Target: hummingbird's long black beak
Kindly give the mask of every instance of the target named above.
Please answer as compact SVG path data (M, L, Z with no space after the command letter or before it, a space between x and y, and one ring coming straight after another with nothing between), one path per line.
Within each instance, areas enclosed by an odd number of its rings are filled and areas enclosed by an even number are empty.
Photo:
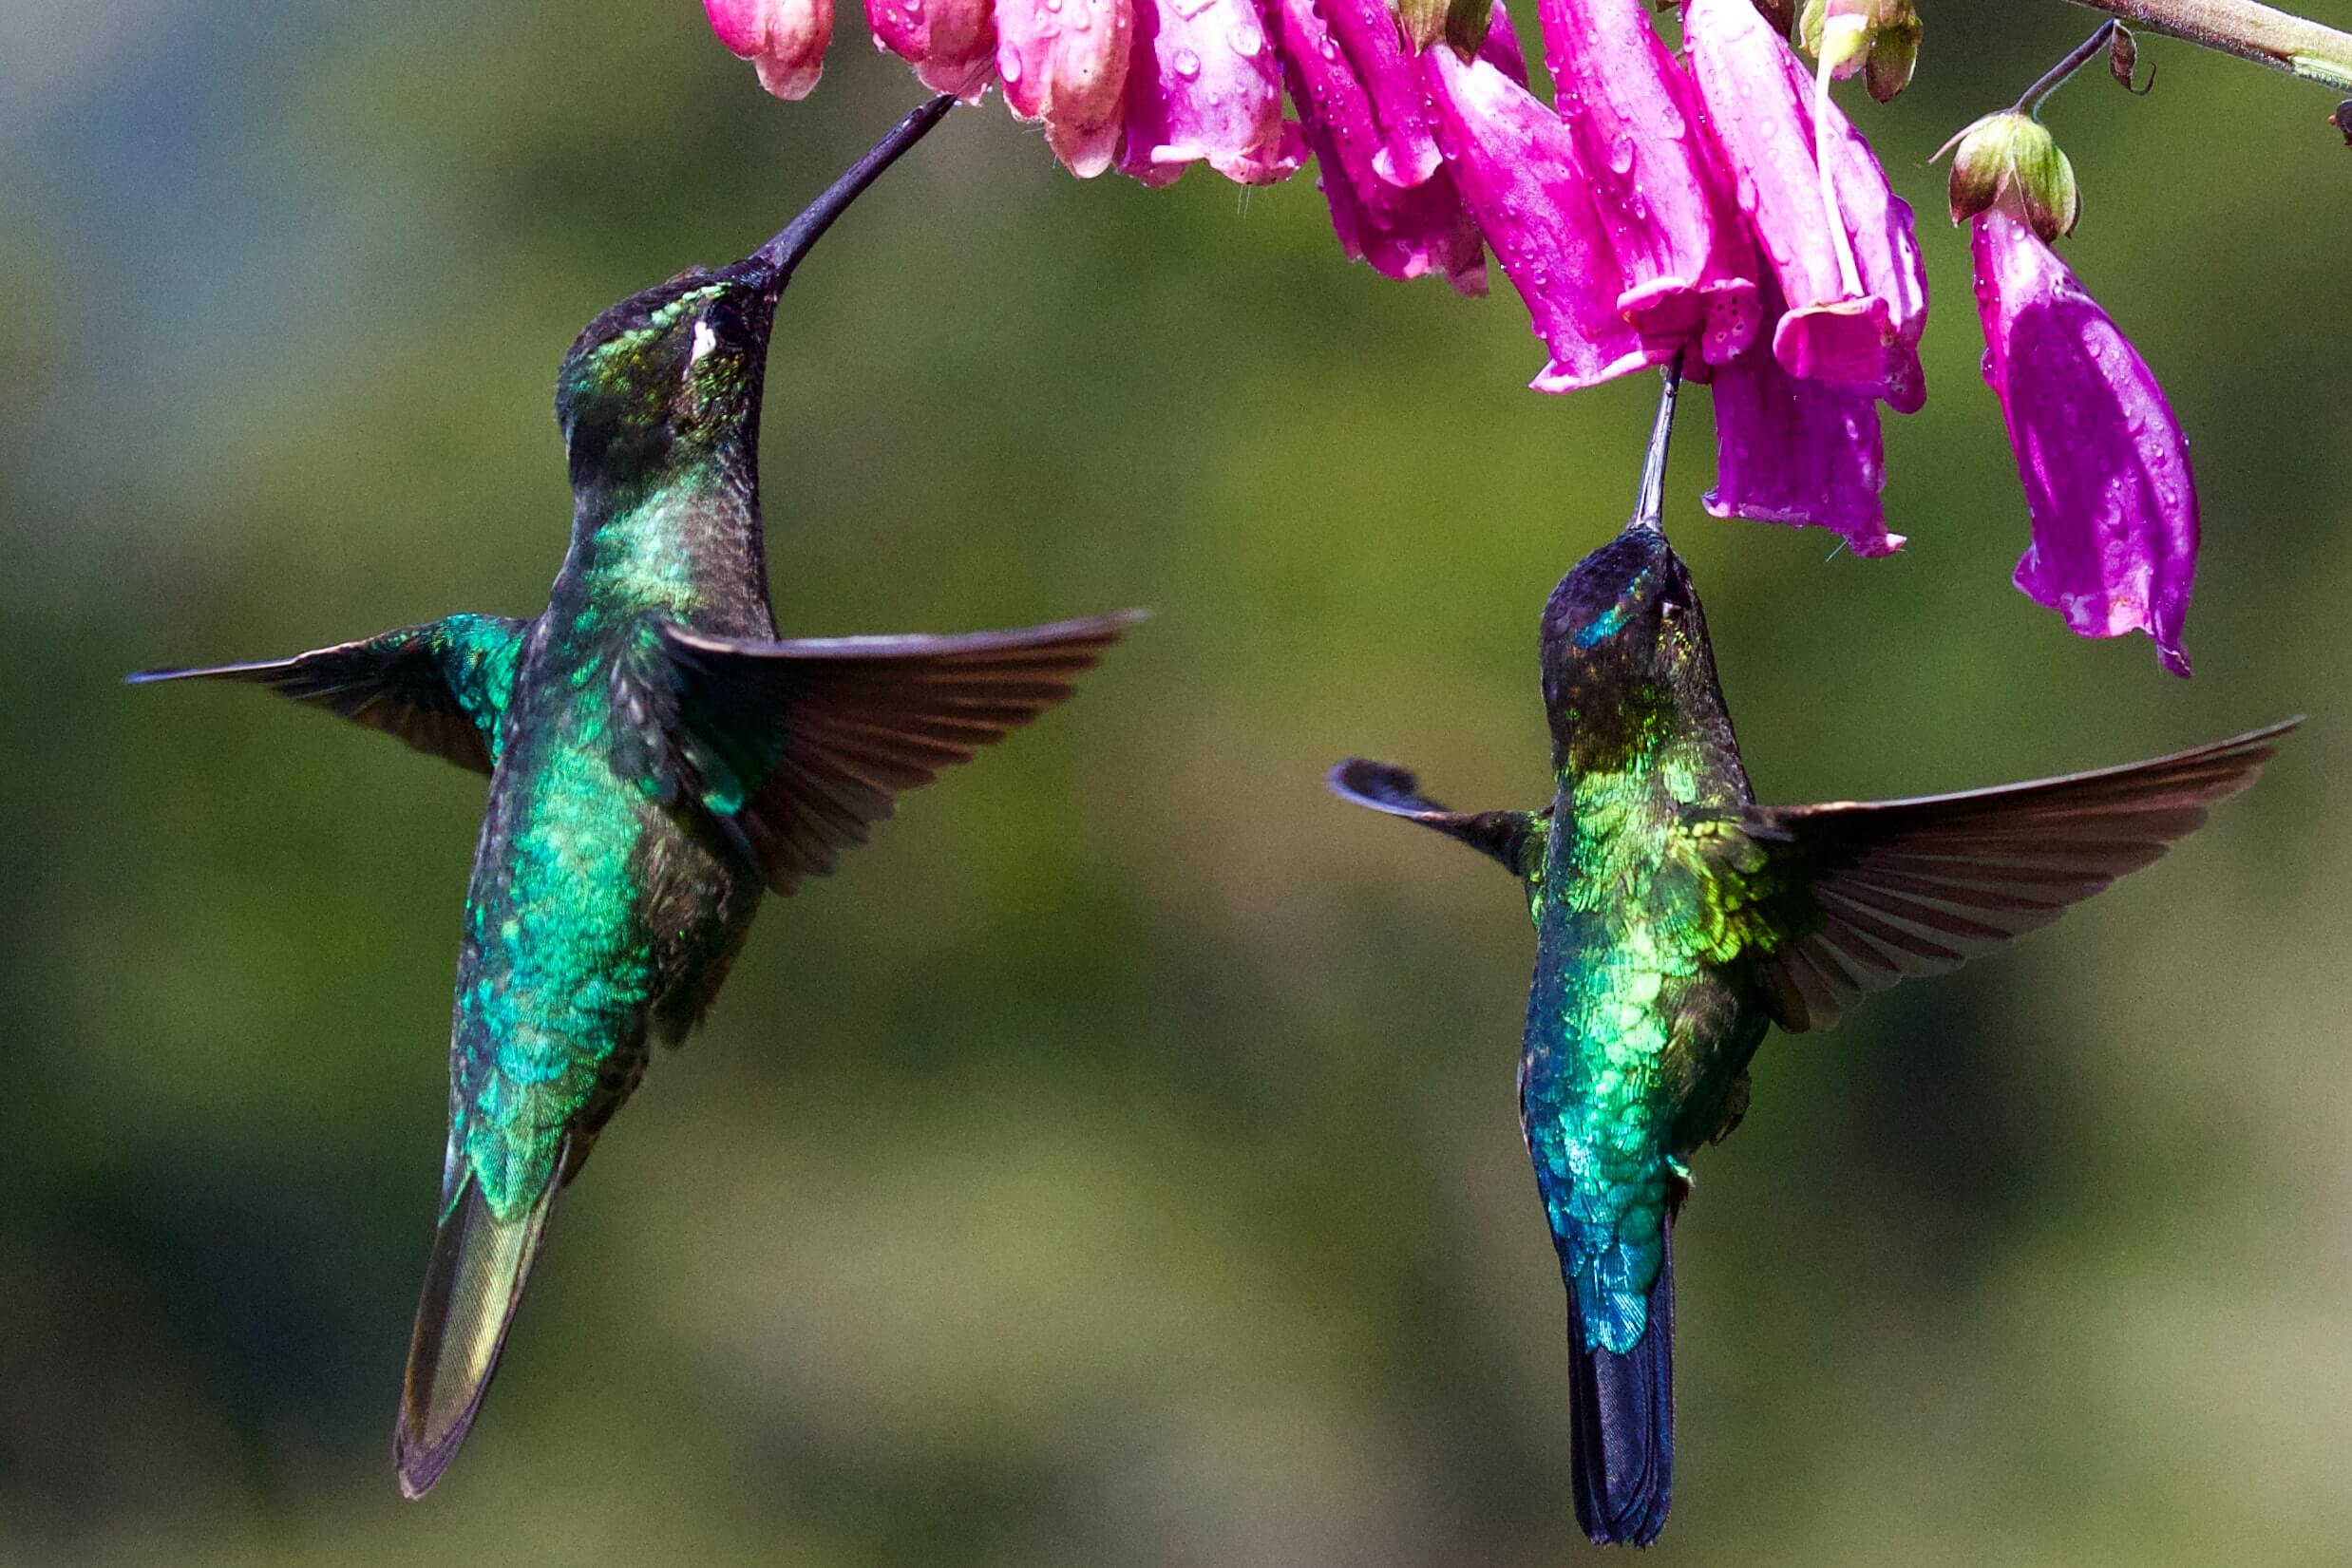
M953 95L942 94L915 108L787 225L748 258L772 270L765 289L770 298L780 294L799 263L829 227L881 174L927 134L958 102Z
M1679 356L1661 367L1662 391L1647 450L1635 509L1630 527L1644 528L1662 534L1662 491L1681 372Z

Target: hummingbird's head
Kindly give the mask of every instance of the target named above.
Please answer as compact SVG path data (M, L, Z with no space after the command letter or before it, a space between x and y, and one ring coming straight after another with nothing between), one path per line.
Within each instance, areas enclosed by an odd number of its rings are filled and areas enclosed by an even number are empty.
M1540 631L1543 687L1557 746L1566 746L1574 734L1581 749L1600 743L1649 711L1673 707L1707 643L1703 612L1688 572L1660 528L1639 520L1609 542L1584 557L1561 581L1546 603Z
M677 455L698 455L743 427L755 415L776 299L769 270L750 261L717 270L691 269L604 312L584 330L568 351L559 371L555 407L577 475L583 467L610 474L643 471Z
M911 112L788 224L749 256L719 269L691 269L602 312L579 336L559 370L556 404L577 486L583 479L635 479L673 462L696 460L736 437L755 442L760 391L776 305L792 274L825 232L880 175L942 119L957 101L941 94Z

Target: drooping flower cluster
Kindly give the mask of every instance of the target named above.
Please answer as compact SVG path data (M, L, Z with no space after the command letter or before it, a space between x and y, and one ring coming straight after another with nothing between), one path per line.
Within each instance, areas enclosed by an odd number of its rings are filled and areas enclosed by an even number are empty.
M1114 166L1151 185L1169 183L1195 161L1242 183L1284 179L1301 160L1298 132L1282 120L1280 70L1257 0L865 0L874 43L907 59L925 85L976 103L993 84L1021 119L1041 123L1053 152L1073 173L1090 178ZM832 0L704 0L711 24L728 48L755 62L763 85L779 97L800 99L815 87L832 29Z
M977 102L994 83L1075 175L1118 171L1161 186L1197 161L1245 184L1284 179L1312 154L1341 249L1389 276L1440 275L1465 294L1484 293L1489 247L1522 298L1547 356L1532 386L1563 393L1668 362L1713 388L1719 450L1710 513L1834 530L1859 556L1886 556L1905 542L1886 527L1880 405L1910 414L1926 397L1919 351L1928 299L1911 213L1828 90L1832 78L1862 76L1873 97L1890 99L1909 79L1921 35L1911 0L1807 0L1798 29L1820 65L1809 70L1757 0L1681 0L1679 57L1639 0L1538 0L1537 16L1556 99L1536 96L1504 8L1475 0L865 0L875 43L904 57L931 88ZM2179 431L2146 367L2043 243L2056 233L2010 194L1971 206L1987 356L2025 481L2035 538L2017 584L2088 635L2148 628L2168 668L2187 672L2178 639L2197 538L2194 493ZM779 97L813 88L832 25L831 0L704 0L713 28Z

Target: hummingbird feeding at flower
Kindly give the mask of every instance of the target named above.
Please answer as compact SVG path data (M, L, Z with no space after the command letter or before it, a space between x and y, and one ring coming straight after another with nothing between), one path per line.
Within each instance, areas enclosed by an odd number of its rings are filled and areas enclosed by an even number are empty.
M1661 527L1661 488L1677 383L1670 368L1632 522L1560 580L1539 627L1542 686L1552 739L1555 797L1541 810L1456 813L1423 796L1411 772L1356 758L1331 770L1330 788L1350 801L1435 828L1497 860L1523 881L1538 942L1519 1076L1522 1127L1566 1286L1570 1325L1574 1505L1595 1542L1648 1544L1668 1512L1673 1450L1671 1229L1689 1187L1693 1153L1734 1130L1749 1104L1749 1063L1772 1024L1791 1032L1828 1028L1864 996L1987 953L2154 860L2204 821L2207 806L2249 785L2294 720L2170 757L2067 777L1916 800L1766 807L1755 803L1719 687L1699 597Z
M439 1218L408 1354L394 1447L402 1490L421 1497L453 1460L489 1384L555 1200L646 1069L649 1034L675 1046L702 1018L741 949L764 890L787 893L893 813L892 800L1055 705L1135 617L1132 614L988 633L779 640L768 594L757 488L762 381L777 300L812 244L872 180L942 118L955 101L942 96L912 112L787 228L743 261L690 270L605 312L581 332L560 367L556 400L576 502L569 548L544 611L531 620L466 614L271 662L143 672L132 681L212 677L261 684L490 776L488 800L465 900L451 1036L451 1092Z

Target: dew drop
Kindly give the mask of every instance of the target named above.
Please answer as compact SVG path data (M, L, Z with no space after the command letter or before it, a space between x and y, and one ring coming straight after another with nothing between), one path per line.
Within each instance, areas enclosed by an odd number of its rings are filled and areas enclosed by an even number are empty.
M1203 65L1198 54L1189 47L1177 49L1171 60L1171 67L1176 75L1187 81L1198 79Z
M1263 33L1256 27L1245 20L1235 25L1230 31L1229 40L1236 53L1245 59L1255 57L1263 46Z
M1631 172L1635 160L1636 150L1633 139L1629 134L1621 132L1610 144L1607 156L1608 166L1615 173L1622 176Z

